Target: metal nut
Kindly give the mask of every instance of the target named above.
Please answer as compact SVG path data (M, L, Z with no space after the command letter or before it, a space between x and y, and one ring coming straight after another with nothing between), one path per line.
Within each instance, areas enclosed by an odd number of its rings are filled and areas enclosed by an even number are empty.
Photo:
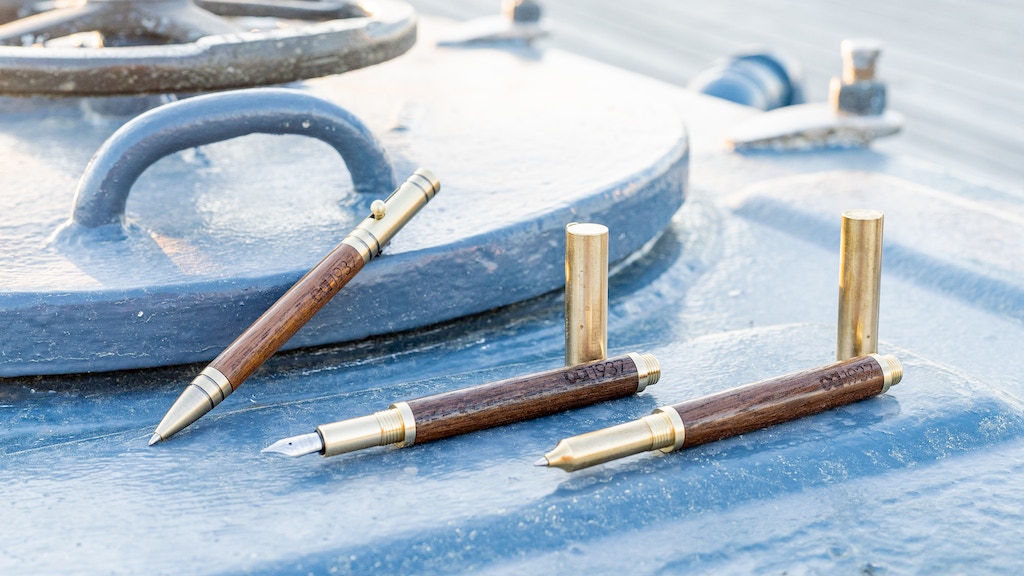
M864 116L876 116L884 113L886 106L886 87L884 83L872 80L860 81L852 83L841 83L838 78L833 78L830 87L830 101L832 109L837 113Z

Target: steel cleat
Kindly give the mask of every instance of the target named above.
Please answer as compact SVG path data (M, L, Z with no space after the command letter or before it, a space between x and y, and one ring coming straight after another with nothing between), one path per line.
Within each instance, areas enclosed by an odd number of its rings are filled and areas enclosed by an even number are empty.
M882 43L874 39L847 39L840 44L843 63L842 75L831 79L828 104L815 103L788 107L754 117L731 130L726 140L727 148L739 152L757 150L807 150L825 148L867 147L874 139L899 133L904 123L903 115L886 110L886 85L875 78L876 62L882 51Z

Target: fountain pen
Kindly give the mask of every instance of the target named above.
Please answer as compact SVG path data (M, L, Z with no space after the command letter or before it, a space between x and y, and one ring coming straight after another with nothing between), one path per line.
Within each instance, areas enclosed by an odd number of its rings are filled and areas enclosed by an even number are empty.
M392 404L388 409L369 415L319 426L315 432L281 440L262 450L292 456L300 456L317 452L326 457L371 447L398 444L402 447L427 442L530 419L638 393L657 382L660 376L660 366L651 354L631 353L623 356L533 374Z
M825 366L754 383L669 406L660 407L641 419L562 440L556 447L536 462L537 466L557 467L570 472L646 451L660 450L667 452L711 442L817 413L884 393L902 380L902 365L895 356L872 354Z
M194 422L211 410L236 389L292 336L374 257L379 255L386 244L440 189L440 182L426 169L418 169L385 200L375 200L371 205L371 213L324 258L295 284L202 371L184 390L160 422L150 440L149 445L165 440Z

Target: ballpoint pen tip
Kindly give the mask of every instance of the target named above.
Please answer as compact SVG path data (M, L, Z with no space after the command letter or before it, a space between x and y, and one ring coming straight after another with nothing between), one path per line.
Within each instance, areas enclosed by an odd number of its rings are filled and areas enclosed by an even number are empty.
M163 438L158 434L154 433L150 439L148 443L149 447L163 440Z
M544 466L548 466L549 462L546 457L541 457L540 459L534 462L534 466L538 466L539 467Z

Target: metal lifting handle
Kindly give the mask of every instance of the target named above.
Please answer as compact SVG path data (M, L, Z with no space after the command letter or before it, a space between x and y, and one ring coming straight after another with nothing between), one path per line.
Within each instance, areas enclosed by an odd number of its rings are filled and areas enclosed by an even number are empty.
M331 145L341 156L350 173L356 192L385 195L396 187L394 171L386 153L370 130L350 112L328 101L297 90L278 88L259 88L200 96L162 106L139 116L121 127L103 144L90 161L78 183L71 219L64 227L78 233L94 233L105 238L122 238L126 203L132 185L151 164L172 153L253 133L282 134L299 134L319 139Z

